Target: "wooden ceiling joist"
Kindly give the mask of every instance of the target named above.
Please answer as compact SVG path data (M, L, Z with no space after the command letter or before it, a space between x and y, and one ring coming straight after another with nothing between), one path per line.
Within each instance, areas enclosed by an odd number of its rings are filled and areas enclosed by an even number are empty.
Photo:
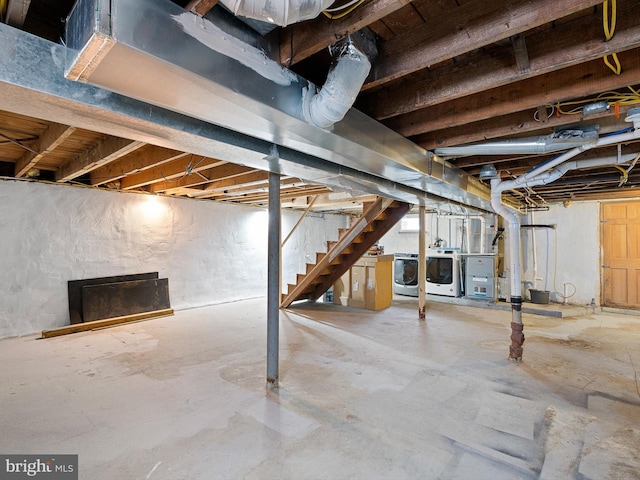
M226 164L227 162L202 156L189 155L163 164L126 177L121 180L121 188L124 190L139 188L160 181L166 181L182 177L192 173L201 172L208 169Z
M15 176L19 178L25 176L29 170L35 167L45 156L53 151L71 135L77 129L66 125L51 123L41 135L35 145L33 149L25 152L15 165Z
M498 47L463 58L462 63L458 62L428 71L421 78L410 86L401 84L365 95L358 105L366 113L380 120L403 114L487 90L503 86L513 82L552 72L590 60L600 59L604 55L640 47L640 25L636 20L640 15L640 3L628 2L621 5L615 35L608 43L603 40L601 18L597 15L590 15L573 20L561 26L531 34L526 42L529 61L529 70L518 69L510 47Z
M218 0L192 0L186 5L185 9L194 13L202 17L218 3Z
M280 63L285 66L290 66L333 44L338 40L365 27L391 13L408 4L410 0L370 0L359 7L346 17L335 20L330 20L322 15L311 21L305 22L304 26L294 24L283 29L280 34Z
M158 193L173 189L180 187L191 187L205 184L208 185L215 181L222 181L241 177L251 172L255 172L255 170L244 166L233 164L226 164L217 166L201 172L188 175L173 180L157 182L150 185L150 191L154 193Z
M143 142L135 141L117 137L109 137L94 147L78 155L61 168L56 173L56 181L61 182L69 181L88 173L99 167L129 154L145 145Z
M403 76L510 37L557 19L599 4L600 0L539 0L535 2L523 0L516 1L510 0L473 0L462 5L452 14L436 24L432 24L427 28L419 26L380 45L378 56L363 90L379 86Z
M406 136L411 136L431 131L459 126L474 122L529 109L536 109L538 105L553 104L559 101L579 99L611 90L625 89L627 85L635 85L640 77L640 52L636 49L617 55L624 67L620 75L615 75L603 64L602 60L596 60L518 82L463 98L445 104L441 104L388 120L387 126Z
M218 180L211 182L205 185L197 198L210 198L215 196L221 192L225 194L225 191L234 190L235 188L252 187L263 184L268 180L268 172L260 171L254 171L235 177Z
M90 172L90 182L92 186L99 186L139 172L157 166L188 156L189 154L184 152L155 146L148 145L143 148L137 150L126 157L110 163Z

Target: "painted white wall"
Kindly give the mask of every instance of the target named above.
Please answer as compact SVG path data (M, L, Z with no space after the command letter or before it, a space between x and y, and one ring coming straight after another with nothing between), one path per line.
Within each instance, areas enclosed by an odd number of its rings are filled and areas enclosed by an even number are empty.
M266 295L267 261L267 229L268 215L265 209L211 202L19 181L0 181L0 338L27 334L69 324L67 281L88 278L158 271L161 278L168 278L172 309L176 310ZM326 239L337 239L337 229L347 224L347 217L336 215L306 218L287 245L283 255L283 283L295 280L295 272L304 272L305 255L315 258L315 251L326 251ZM300 212L284 211L283 216L283 239L297 220Z
M600 256L599 223L599 202L575 202L566 208L561 204L552 204L548 212L534 212L534 218L529 214L521 223L557 225L555 229L535 229L538 279L537 288L541 290L550 290L550 301L563 302L563 283L570 283L575 286L575 294L568 299L569 304L586 305L595 299L596 304L600 305ZM522 231L523 280L527 289L532 287L534 279L533 268L533 233L528 229ZM570 296L574 289L569 284L567 292Z
M523 218L521 223L551 224L556 225L556 229L535 229L537 274L534 276L532 230L522 229L522 277L524 282L523 291L525 298L530 299L529 289L534 287L534 278L539 278L535 283L535 288L550 291L550 300L556 302L563 302L563 284L568 283L575 285L575 295L573 285L567 285L568 303L579 305L590 304L593 298L596 304L600 304L599 202L576 202L566 209L562 204L552 204L548 212L536 212ZM437 218L436 214L427 214L427 245L432 244L437 236L444 239L446 246L460 247L462 240L462 220L458 219ZM409 233L400 231L400 225L396 225L379 241L387 253L418 253L418 234L413 232ZM485 240L488 252L492 252L491 243L494 233L493 220L490 215L486 220L486 233ZM471 221L473 248L478 248L480 225L478 221Z

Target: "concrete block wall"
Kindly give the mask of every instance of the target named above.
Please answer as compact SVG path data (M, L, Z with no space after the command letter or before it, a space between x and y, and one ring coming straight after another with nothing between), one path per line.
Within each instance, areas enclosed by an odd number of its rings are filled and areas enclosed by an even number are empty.
M156 271L169 279L171 306L177 310L266 295L267 261L267 231L268 215L266 209L220 203L11 180L2 180L0 184L0 338L28 334L69 324L67 280ZM347 218L338 214L306 217L283 251L283 283L294 281L296 273L305 271L304 264L308 256L315 258L315 251L326 251L326 240L337 240L337 229L348 224ZM283 211L283 238L299 218L300 212Z

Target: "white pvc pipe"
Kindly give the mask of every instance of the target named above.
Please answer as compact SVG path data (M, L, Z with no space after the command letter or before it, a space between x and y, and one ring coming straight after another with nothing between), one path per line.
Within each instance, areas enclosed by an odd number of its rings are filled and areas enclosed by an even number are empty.
M587 150L595 147L599 147L627 142L635 139L640 138L640 129L636 128L634 131L623 134L613 135L599 139L596 143L584 145L574 148L538 166L514 180L511 180L513 186L505 189L518 188L525 186L531 186L529 181L536 178L543 173L547 172L553 168L565 163L568 160ZM598 166L597 159L594 158L592 166ZM567 169L562 174L566 173Z
M538 266L537 261L537 247L536 240L535 229L531 229L532 239L533 261L533 289L537 289ZM531 223L535 225L535 213L531 211Z
M467 251L466 253L472 253L471 240L470 222L469 219L464 219L463 222L463 228L465 228Z
M315 18L324 10L330 6L336 0L220 0L233 14L266 22L281 26L285 26L294 23Z
M485 246L486 241L485 236L486 238L486 221L484 216L479 216L477 217L480 221L480 253L483 254L487 252L485 252L486 244Z
M516 213L510 210L502 203L501 194L505 190L501 185L508 182L501 182L499 178L495 178L491 180L491 204L495 212L499 215L504 218L507 223L507 238L509 258L510 291L511 301L521 302L522 296L521 291L520 240L520 222ZM521 323L521 318L517 319L514 318L514 323Z
M479 253L484 254L485 252L485 240L486 220L484 216L480 214L466 215L460 215L438 214L437 216L438 218L459 219L467 220L467 232L469 236L470 234L469 224L468 220L473 219L478 219L480 222L480 240ZM468 239L468 253L472 253L470 240Z

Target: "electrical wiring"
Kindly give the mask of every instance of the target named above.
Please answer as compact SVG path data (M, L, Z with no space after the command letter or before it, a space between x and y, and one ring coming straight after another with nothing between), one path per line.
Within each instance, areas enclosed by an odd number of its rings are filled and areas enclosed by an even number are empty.
M326 17L332 20L336 20L344 17L354 11L358 7L366 1L364 0L353 0L342 6L331 9L325 10L324 9L323 13ZM331 13L337 11L342 12L337 14Z
M543 120L540 120L539 115L539 111L537 110L535 111L534 112L533 117L536 122L540 122ZM554 115L555 111L555 106L551 105L553 106L550 106L551 110L552 111L548 114L547 115L547 119L551 118ZM549 107L548 105L547 108Z
M610 91L604 92L596 96L575 101L560 102L545 105L546 108L556 108L556 115L581 114L584 106L588 104L600 101L607 101L608 105L623 106L640 104L640 92L631 86L627 86L630 92L624 92Z
M615 31L617 14L616 9L616 0L605 0L603 3L603 25L605 36L605 41L609 41L613 38ZM621 65L616 53L612 53L611 56L615 65L615 67L608 59L609 55L605 55L603 58L605 64L617 75L621 75ZM611 3L611 21L609 21L609 3Z
M325 9L324 11L329 13L333 13L341 11L346 9L357 3L362 3L361 0L352 0L349 2L344 4L337 7Z

